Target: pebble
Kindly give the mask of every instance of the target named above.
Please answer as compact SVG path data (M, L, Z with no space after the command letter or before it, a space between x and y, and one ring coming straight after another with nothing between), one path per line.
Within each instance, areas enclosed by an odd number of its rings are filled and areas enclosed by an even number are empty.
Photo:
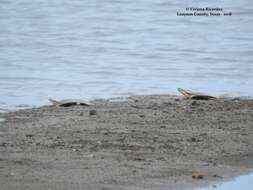
M197 101L193 101L192 100L191 105L194 106L198 105Z
M204 173L196 172L195 171L192 175L192 178L195 179L203 179L205 175Z
M194 137L192 137L191 140L192 142L196 142L196 138Z
M26 136L25 134L26 138L31 138L35 135L31 134L26 134Z
M96 115L97 113L97 111L95 110L90 110L89 113L90 116Z

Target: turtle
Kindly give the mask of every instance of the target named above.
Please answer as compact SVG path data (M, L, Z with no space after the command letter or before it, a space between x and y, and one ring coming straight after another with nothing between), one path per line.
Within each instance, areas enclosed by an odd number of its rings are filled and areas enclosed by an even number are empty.
M78 105L87 106L89 106L94 105L89 102L84 100L78 99L69 99L59 100L61 101L56 100L49 98L51 99L47 99L53 104L53 106L59 107L57 106L64 107L68 107Z
M217 99L215 98L217 97L207 95L200 93L195 92L191 92L187 90L180 88L178 88L178 91L187 99L203 100Z

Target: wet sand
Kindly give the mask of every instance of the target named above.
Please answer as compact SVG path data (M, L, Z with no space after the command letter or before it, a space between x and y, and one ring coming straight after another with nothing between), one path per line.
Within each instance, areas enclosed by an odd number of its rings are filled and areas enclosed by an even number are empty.
M147 189L192 189L248 172L253 168L253 99L246 99L238 98L210 100L187 100L177 96L133 96L126 99L119 99L95 100L93 106L54 107L50 106L21 110L14 112L0 114L0 179L1 189L14 190L51 189L55 190L70 189L76 190L87 189L95 190L126 189L136 190ZM193 173L197 172L196 177L201 179L192 178Z

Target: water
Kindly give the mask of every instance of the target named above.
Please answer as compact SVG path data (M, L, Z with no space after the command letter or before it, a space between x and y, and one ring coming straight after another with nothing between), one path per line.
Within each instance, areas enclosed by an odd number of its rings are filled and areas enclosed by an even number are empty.
M95 0L53 0L0 0L0 111L16 109L18 105L35 106L46 104L48 98L82 98L86 99L103 98L136 94L176 94L176 87L182 87L205 92L215 95L227 93L232 95L253 96L253 1L249 0L235 1L231 0L215 1L193 1L141 0L131 1L107 0L103 1ZM183 10L187 7L220 7L227 11L234 13L229 17L180 17L176 16L177 11Z
M249 175L241 176L232 181L226 182L220 185L218 185L214 187L210 186L212 187L203 188L199 189L200 190L252 190L253 185L252 180L253 182L253 174L251 174Z

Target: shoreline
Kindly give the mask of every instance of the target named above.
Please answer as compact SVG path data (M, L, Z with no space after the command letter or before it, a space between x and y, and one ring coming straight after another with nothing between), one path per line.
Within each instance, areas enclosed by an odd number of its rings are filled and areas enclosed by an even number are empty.
M26 109L5 113L0 113L0 118L4 119L0 124L0 182L4 189L46 189L179 189L192 189L228 179L252 171L253 165L253 108L253 99L229 98L223 98L215 100L186 100L178 96L164 95L141 95L129 97L93 100L94 106L87 106L58 107L44 106L37 108ZM204 178L198 179L192 178L193 173L201 174Z

